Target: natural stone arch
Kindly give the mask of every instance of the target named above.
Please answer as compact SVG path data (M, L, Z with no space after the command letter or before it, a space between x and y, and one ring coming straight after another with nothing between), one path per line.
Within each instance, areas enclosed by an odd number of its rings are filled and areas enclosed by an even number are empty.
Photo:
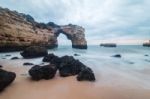
M85 32L84 28L76 25L69 24L69 25L60 26L60 27L56 29L55 36L57 40L57 38L61 32L63 34L70 40L71 40L72 46L72 48L87 49L87 41L86 41L84 32Z

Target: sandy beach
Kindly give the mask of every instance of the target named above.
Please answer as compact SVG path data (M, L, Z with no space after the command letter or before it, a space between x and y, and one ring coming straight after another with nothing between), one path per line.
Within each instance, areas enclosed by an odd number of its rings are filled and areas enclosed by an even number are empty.
M150 90L147 85L140 82L140 79L138 80L131 76L126 75L127 76L124 75L120 72L116 72L117 70L114 72L113 70L104 68L109 73L101 72L102 71L97 69L97 70L93 68L95 71L95 75L97 79L96 82L79 82L77 81L75 76L63 78L61 76L60 78L58 72L54 79L50 80L32 81L28 74L28 70L32 67L30 66L23 66L22 64L27 61L33 61L31 60L22 59L16 60L2 60L1 58L0 62L2 66L3 64L3 69L14 72L18 75L17 76L14 82L0 94L0 99L149 99L150 97ZM145 70L147 71L143 73L150 73L150 70ZM142 78L143 79L144 75ZM129 74L130 75L130 71Z

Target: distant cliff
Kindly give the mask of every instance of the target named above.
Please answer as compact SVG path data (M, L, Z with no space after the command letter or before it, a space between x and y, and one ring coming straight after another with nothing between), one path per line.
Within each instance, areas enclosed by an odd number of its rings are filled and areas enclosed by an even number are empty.
M85 32L84 28L81 27L76 25L72 25L72 24L60 26L55 24L56 23L50 22L46 24L44 23L40 23L36 22L32 16L21 13L15 12L17 11L12 11L8 9L5 9L0 7L0 51L15 51L24 49L26 47L34 45L44 46L49 48L53 48L58 46L57 37L58 37L60 33L62 33L67 36L68 39L71 40L73 49L74 48L78 48L85 49L87 48L87 43L86 41L84 32Z

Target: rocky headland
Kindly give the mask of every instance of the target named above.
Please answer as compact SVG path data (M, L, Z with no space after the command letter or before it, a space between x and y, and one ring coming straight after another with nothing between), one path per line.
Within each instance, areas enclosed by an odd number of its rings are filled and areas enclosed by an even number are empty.
M31 16L26 14L15 12L17 11L12 11L6 8L2 8L0 7L0 48L0 52L9 51L17 51L22 50L26 47L35 45L42 46L49 48L54 48L58 46L58 44L57 37L58 37L60 33L62 33L67 36L68 39L71 40L73 49L74 48L87 49L87 43L85 37L85 33L84 35L85 30L83 27L75 25L70 24L68 25L58 25L52 22L44 23L40 23L34 20L35 19Z

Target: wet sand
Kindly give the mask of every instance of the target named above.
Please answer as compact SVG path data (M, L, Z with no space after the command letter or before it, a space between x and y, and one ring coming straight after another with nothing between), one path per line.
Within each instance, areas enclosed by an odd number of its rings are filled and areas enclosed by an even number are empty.
M28 60L8 60L0 60L1 65L4 65L3 69L11 71L16 72L17 76L14 82L0 94L0 99L150 99L150 89L148 88L144 88L147 86L140 86L139 81L136 80L129 76L125 76L120 73L115 74L115 73L110 70L108 71L111 72L111 75L106 75L107 73L102 72L99 70L95 70L95 73L97 80L96 82L79 82L77 81L75 76L63 78L59 77L59 76L58 72L54 79L50 80L32 81L29 76L27 71L32 67L30 66L22 66L23 63L27 61ZM147 70L147 72L150 72L150 71Z

